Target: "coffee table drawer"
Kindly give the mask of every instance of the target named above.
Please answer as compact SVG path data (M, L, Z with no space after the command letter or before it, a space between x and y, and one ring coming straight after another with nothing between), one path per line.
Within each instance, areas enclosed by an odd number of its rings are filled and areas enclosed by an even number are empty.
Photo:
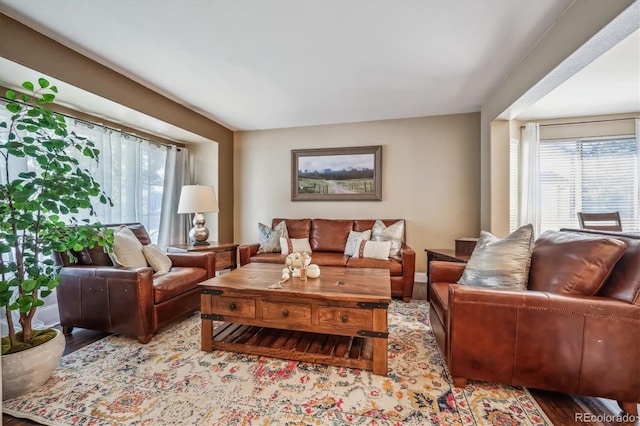
M341 327L353 327L361 329L370 330L372 327L372 311L368 309L348 308L331 307L325 306L320 306L318 310L319 320L318 318L320 326Z
M211 297L211 304L212 312L216 314L245 318L255 318L255 300L251 299L232 297L226 297L223 296L219 297Z
M307 304L281 303L264 301L262 304L262 317L264 321L272 322L276 323L294 325L311 325L311 305Z

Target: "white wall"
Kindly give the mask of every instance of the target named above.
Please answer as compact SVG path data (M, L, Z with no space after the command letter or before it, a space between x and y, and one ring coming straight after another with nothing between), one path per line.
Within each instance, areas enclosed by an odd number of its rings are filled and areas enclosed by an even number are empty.
M477 236L479 232L480 174L479 148L480 113L452 115L259 131L237 132L234 139L235 215L234 234L238 243L257 242L257 226L259 221L270 225L272 217L305 218L404 218L407 222L407 242L416 252L416 270L425 272L426 262L424 248L453 248L455 238L466 236ZM383 145L382 162L382 201L292 202L290 190L291 178L291 149L327 148L378 145Z

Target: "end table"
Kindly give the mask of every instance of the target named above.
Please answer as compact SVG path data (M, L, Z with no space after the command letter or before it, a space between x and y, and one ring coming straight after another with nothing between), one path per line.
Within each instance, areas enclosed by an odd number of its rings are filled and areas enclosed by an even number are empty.
M208 245L193 246L189 244L173 244L167 247L167 252L183 252L216 252L216 261L215 268L216 272L226 269L237 269L237 252L238 244L230 243L221 243L213 241L210 241Z

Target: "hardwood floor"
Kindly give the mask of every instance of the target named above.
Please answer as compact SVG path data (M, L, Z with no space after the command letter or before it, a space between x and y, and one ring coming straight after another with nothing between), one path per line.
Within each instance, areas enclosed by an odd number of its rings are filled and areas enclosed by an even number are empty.
M530 391L551 421L556 425L575 425L608 426L619 425L632 426L640 426L640 420L634 423L615 422L613 418L621 413L615 402L599 398L587 397L530 389ZM66 336L66 342L65 355L107 336L107 333L91 330L75 329L71 335ZM29 420L16 418L3 413L2 424L12 426L38 425L39 424ZM594 415L604 420L608 417L609 421L600 421L600 419L591 419L594 421L580 421L580 419L589 420L585 417Z

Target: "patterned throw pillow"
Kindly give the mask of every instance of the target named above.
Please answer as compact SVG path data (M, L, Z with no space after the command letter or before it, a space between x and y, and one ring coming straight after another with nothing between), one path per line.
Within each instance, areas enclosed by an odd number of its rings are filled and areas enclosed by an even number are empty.
M391 259L401 260L401 250L405 224L404 220L401 220L387 227L382 220L377 219L373 226L371 240L374 241L391 241L391 246L389 256Z
M519 290L526 290L534 240L533 231L533 226L529 224L521 227L503 239L499 239L488 232L482 230L475 248L458 283L468 285Z
M308 238L297 239L293 239L281 237L280 239L281 253L283 255L287 255L291 253L300 252L306 252L311 254L312 252Z
M371 230L367 230L362 232L350 231L345 247L344 254L348 256L354 256L356 251L357 246L356 244L358 239L369 240L371 239Z
M264 253L279 252L281 251L280 240L281 237L288 238L288 234L285 221L280 221L273 229L259 222L258 231L258 235L260 246L257 253Z
M353 257L356 258L369 258L381 260L389 260L389 252L392 244L391 241L371 241L362 239L358 239L356 243L356 250Z

